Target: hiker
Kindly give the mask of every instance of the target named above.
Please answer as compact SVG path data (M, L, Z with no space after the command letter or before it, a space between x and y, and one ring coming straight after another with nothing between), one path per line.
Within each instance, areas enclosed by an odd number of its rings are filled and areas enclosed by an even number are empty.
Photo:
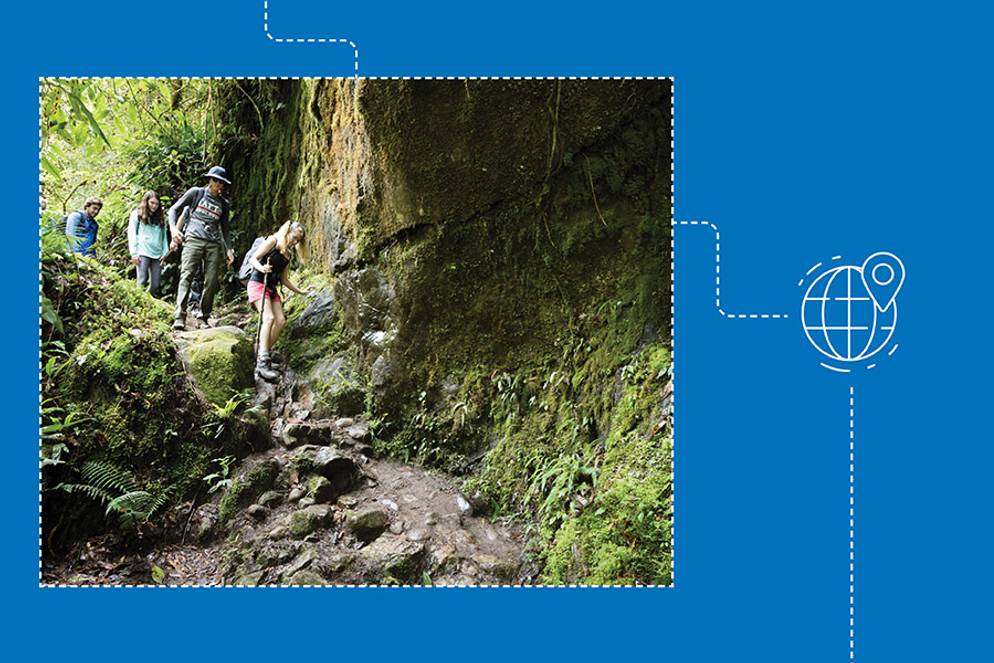
M224 167L214 166L203 176L208 178L208 186L191 188L168 209L168 219L172 240L170 248L174 250L182 246L181 265L173 329L180 331L184 329L191 282L199 264L204 263L204 281L199 318L204 326L209 326L209 319L222 268L222 262L225 252L228 266L232 264L234 256L228 228L229 202L223 196L225 187L232 183Z
M304 264L309 257L304 228L298 221L286 221L274 235L266 238L250 258L252 271L247 284L248 300L261 314L256 373L267 381L275 381L279 375L272 369L271 351L286 322L280 296L275 288L279 283L297 294L306 295L307 291L300 290L288 278L288 268L292 250Z
M159 296L161 270L162 264L169 252L169 247L163 209L158 195L155 191L149 190L143 196L139 204L130 215L128 229L128 240L132 263L137 267L137 284L143 288L148 287L150 293L154 298Z
M69 214L66 220L65 232L70 250L86 256L95 257L96 253L94 248L99 228L95 219L104 205L99 198L91 197L86 200L82 209Z

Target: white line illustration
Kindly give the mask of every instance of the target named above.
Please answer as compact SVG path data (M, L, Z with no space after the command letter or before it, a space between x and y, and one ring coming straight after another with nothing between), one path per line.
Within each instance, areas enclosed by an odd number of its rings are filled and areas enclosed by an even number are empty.
M899 258L892 253L878 252L871 255L860 265L835 265L815 274L802 299L801 316L802 327L810 343L825 357L845 365L851 365L869 359L889 346L897 325L898 309L896 299L905 279L905 268ZM798 285L803 286L805 279L824 265L820 262L809 269ZM843 368L830 366L822 362L821 366L839 372L846 372ZM865 367L870 370L878 364L871 364ZM886 353L893 354L896 345Z

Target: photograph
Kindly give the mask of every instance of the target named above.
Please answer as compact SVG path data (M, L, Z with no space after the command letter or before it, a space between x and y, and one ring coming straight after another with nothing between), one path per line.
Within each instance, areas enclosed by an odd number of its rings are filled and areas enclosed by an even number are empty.
M41 335L40 538L41 583L46 586L671 586L673 582L673 92L670 78L39 78Z

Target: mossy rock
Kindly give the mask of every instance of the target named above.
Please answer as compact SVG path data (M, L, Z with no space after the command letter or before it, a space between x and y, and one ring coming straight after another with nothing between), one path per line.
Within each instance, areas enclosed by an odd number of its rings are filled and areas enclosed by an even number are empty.
M221 522L226 522L235 516L239 509L246 507L272 488L280 470L280 464L271 458L258 464L236 477L219 503L219 515Z
M315 504L294 512L291 517L290 526L290 531L293 536L298 538L302 538L315 531L329 525L332 519L332 510L330 506L322 504Z
M218 407L223 407L231 398L237 396L242 390L253 387L254 358L252 340L240 327L226 326L181 333L178 338L182 358L197 387L207 400Z
M346 526L359 540L368 542L373 540L381 534L390 524L390 518L387 512L381 509L366 509L358 512L348 511L346 518Z

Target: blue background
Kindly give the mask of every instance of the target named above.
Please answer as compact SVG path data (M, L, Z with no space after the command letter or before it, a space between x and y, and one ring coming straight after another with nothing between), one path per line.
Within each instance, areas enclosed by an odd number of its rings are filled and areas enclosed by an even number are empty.
M6 640L55 658L217 656L398 656L464 660L475 657L695 661L844 661L848 660L848 389L856 391L856 661L990 660L991 521L989 396L991 168L990 14L959 2L917 5L718 3L450 3L389 5L272 0L270 31L282 37L345 37L358 43L363 75L668 75L676 77L676 219L708 218L722 230L722 300L726 311L790 312L789 320L723 320L713 308L713 237L705 227L678 227L677 231L676 587L668 589L516 590L149 590L37 588L37 295L36 291L37 79L40 75L352 75L352 49L345 45L274 44L262 32L262 2L48 2L4 6L6 81L3 109L9 284L6 341L8 442L2 493L6 516L3 556ZM909 271L900 299L899 351L870 372L846 376L827 373L799 328L799 278L811 264L840 253L856 264L876 249L898 253ZM190 43L189 20L203 20L207 34Z

